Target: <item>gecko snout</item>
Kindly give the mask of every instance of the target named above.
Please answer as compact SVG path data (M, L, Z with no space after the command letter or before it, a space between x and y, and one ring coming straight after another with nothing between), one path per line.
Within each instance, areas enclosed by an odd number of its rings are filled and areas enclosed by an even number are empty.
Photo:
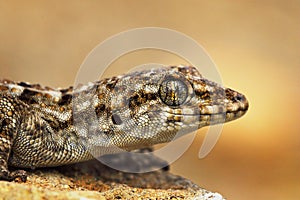
M239 105L237 106L238 110L246 111L248 109L249 105L247 98L242 94L231 89L227 88L225 90L226 98L232 102L234 104Z

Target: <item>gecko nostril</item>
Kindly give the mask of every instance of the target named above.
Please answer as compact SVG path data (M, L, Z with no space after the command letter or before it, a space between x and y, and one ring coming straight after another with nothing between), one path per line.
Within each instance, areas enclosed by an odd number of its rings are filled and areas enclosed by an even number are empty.
M242 102L246 99L245 98L243 95L239 94L234 98L238 101Z

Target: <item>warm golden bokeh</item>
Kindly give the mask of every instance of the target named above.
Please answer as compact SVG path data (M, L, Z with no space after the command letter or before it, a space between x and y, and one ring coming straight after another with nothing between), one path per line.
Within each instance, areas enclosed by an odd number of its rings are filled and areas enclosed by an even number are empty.
M55 87L72 85L78 69L86 55L98 44L110 36L132 28L152 26L170 28L190 36L204 47L216 63L226 85L245 94L250 102L250 109L243 118L225 125L221 137L213 151L204 159L200 160L197 157L206 129L200 130L195 141L189 150L176 162L171 166L173 172L189 178L207 189L220 192L228 199L250 200L255 199L300 199L300 142L299 113L300 83L299 79L300 69L300 2L295 0L283 1L276 0L258 1L237 1L230 3L224 0L216 1L140 1L136 0L122 1L111 1L0 1L0 63L1 77L32 82L36 82ZM113 63L108 73L115 74L137 65L156 62L167 64L180 64L186 62L171 54L148 50L126 55Z

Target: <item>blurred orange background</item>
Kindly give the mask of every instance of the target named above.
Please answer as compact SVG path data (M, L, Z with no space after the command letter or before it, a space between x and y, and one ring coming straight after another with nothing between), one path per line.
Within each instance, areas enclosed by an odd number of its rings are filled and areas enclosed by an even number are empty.
M299 101L300 47L300 1L293 0L239 1L232 2L223 0L215 1L170 1L140 1L136 0L120 1L2 1L0 3L0 64L1 78L26 81L56 87L65 87L73 84L78 70L86 55L98 44L113 35L132 28L154 26L172 29L183 33L193 38L205 48L217 65L225 85L245 94L250 102L250 108L247 114L240 119L224 125L223 132L215 148L206 158L200 160L197 155L207 129L200 129L193 144L185 154L171 166L172 172L187 177L206 189L219 192L228 199L250 200L255 199L300 199L300 131L299 127L300 111ZM111 65L111 74L117 74L137 65L156 62L172 65L186 63L182 59L174 55L157 51L147 50L130 53L122 57Z

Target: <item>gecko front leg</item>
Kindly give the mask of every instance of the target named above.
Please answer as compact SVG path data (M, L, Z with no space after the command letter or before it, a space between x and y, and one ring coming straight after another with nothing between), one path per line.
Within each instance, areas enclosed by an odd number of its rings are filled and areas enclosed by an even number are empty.
M19 118L14 106L13 99L14 98L11 98L0 96L0 180L6 180L11 181L17 178L21 178L21 181L25 182L27 177L25 171L23 170L18 170L10 172L8 168L8 160L10 156L13 144L13 141L17 131L17 124L18 118Z

